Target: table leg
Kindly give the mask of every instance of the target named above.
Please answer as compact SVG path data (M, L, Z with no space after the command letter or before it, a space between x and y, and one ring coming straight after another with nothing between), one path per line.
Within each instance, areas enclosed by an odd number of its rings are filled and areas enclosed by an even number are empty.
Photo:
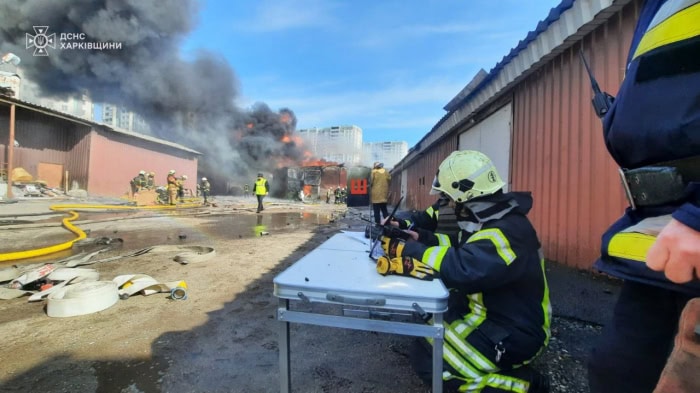
M444 334L443 317L442 313L435 313L433 316L433 326L438 327L440 329L433 341L433 353L432 376L433 374L432 389L432 393L442 393L443 389L442 375L443 371L443 352Z
M286 321L281 321L279 335L280 333L279 349L279 353L281 393L289 393L291 389L290 358L290 324ZM279 305L277 319L280 320L280 314L289 309L289 299L279 299Z

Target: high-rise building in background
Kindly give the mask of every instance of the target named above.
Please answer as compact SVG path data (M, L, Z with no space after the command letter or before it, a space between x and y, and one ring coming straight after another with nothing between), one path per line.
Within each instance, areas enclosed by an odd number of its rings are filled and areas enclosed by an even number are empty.
M331 127L302 129L298 130L299 135L303 138L309 150L313 153L314 157L334 162L343 163L347 166L360 165L362 157L362 128L353 125L348 126L335 126Z
M377 161L384 163L385 168L391 168L408 154L408 145L406 141L386 142L362 142L362 129L356 126L333 126L334 127L299 129L298 133L304 139L306 146L313 154L317 158L340 163L350 166L362 165L371 167Z
M144 118L133 112L128 110L124 107L106 103L102 105L102 123L118 128L135 132L143 133L147 133L150 129L148 124Z
M368 166L372 166L374 162L382 162L385 168L390 169L404 157L408 154L408 143L405 141L395 141L393 142L367 142L363 143L363 152L362 165Z

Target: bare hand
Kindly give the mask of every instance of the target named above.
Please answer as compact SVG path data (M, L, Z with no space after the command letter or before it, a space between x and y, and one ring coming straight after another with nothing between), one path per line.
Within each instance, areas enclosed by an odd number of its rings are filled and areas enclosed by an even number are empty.
M404 230L404 232L405 232L410 236L413 241L418 241L419 237L419 233L416 232L411 230Z
M395 220L392 219L388 224L395 227L399 227L399 222ZM384 218L380 220L381 225L387 225L387 219L389 218Z
M652 269L658 271L663 271L668 279L677 283L685 283L697 278L700 271L700 232L693 229L674 219L672 219L662 230L659 234L656 240L649 250L646 257L647 265Z

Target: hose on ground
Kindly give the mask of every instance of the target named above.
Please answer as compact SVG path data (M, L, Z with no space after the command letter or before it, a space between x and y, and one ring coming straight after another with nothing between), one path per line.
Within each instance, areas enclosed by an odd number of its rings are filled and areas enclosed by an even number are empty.
M188 204L170 205L137 206L119 205L95 205L73 204L59 204L50 206L49 209L53 211L61 211L70 216L62 219L62 226L77 236L69 241L45 247L34 249L4 253L0 253L0 262L12 261L48 255L69 249L72 247L75 242L85 239L87 237L86 233L71 223L79 217L77 211L84 210L161 210L187 209L190 208L201 207L201 204L189 203Z

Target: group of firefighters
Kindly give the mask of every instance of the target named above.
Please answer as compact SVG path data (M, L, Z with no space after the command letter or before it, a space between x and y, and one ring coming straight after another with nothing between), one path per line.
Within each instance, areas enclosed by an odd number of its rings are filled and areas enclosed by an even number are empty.
M335 204L345 204L347 200L347 188L336 187L336 189L328 188L326 194L326 203L329 204L332 196L333 196Z
M159 198L159 202L165 204L176 205L177 201L183 202L185 195L185 182L188 178L187 175L176 176L176 170L169 170L166 180L167 186L163 187L158 187L155 182L155 172L148 172L141 170L137 176L130 181L132 196L143 190L155 190L158 194ZM208 199L211 187L207 177L202 177L200 182L197 186L197 194L202 196L205 204L208 203ZM188 194L193 195L190 189Z

